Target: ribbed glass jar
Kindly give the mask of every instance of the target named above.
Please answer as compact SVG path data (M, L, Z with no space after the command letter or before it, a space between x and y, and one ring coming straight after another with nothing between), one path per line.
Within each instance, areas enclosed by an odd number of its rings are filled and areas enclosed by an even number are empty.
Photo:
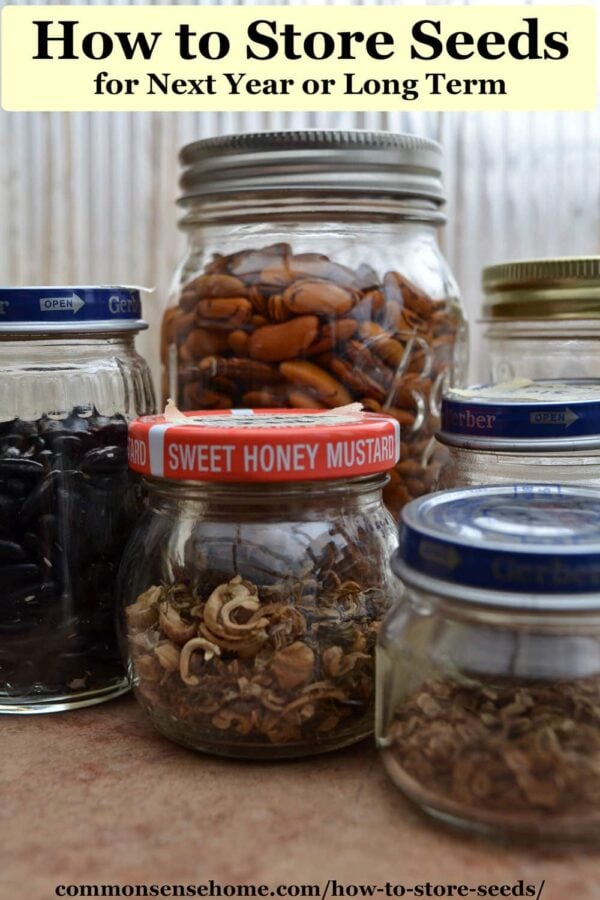
M432 439L439 420L439 404L444 386L461 382L466 372L466 330L456 284L438 245L437 232L442 223L441 151L437 144L411 136L362 132L312 132L308 131L236 136L194 143L182 149L182 226L189 243L178 273L162 330L163 392L185 410L260 407L331 408L359 400L367 410L394 415L403 427L403 452L386 491L386 502L394 513L407 500L429 490L437 467Z
M116 641L115 579L123 546L138 514L138 489L128 475L126 454L127 422L131 417L154 410L154 398L149 369L134 347L134 334L145 325L139 318L139 294L123 289L72 289L0 290L0 302L19 307L22 321L0 321L0 578L3 593L0 614L0 712L21 713L54 712L101 702L127 690L128 685ZM112 314L107 303L111 297L113 309L129 310L125 317Z

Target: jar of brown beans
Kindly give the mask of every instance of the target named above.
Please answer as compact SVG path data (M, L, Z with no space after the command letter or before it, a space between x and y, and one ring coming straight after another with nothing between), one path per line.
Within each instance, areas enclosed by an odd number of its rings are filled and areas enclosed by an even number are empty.
M188 246L162 326L163 393L184 410L254 408L334 408L358 401L366 411L388 413L401 424L402 452L385 494L388 507L396 514L407 500L430 491L439 463L433 437L439 423L440 397L447 386L460 384L466 369L466 330L457 287L437 243L437 229L444 223L440 146L415 136L357 131L302 131L228 136L195 142L182 149L182 227L188 234Z

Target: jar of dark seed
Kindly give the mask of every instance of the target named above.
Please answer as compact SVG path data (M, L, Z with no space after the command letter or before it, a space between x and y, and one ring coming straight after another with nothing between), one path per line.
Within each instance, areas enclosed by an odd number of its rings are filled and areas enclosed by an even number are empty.
M436 818L488 833L544 839L600 838L600 491L539 483L445 491L412 502L403 509L399 548L392 561L403 588L381 629L378 647L377 741L390 776L408 797Z
M126 455L127 419L154 409L154 398L148 366L134 351L134 336L142 327L139 291L119 287L1 288L0 293L0 619L0 712L19 713L52 712L102 702L128 689L117 646L115 622L115 577L124 543L138 512L137 489L128 476Z
M125 551L120 574L123 643L136 696L158 730L176 742L209 753L252 758L290 757L327 751L358 741L373 732L374 647L378 626L389 604L393 581L388 560L395 541L395 526L382 501L385 473L399 458L398 424L391 418L344 409L334 412L246 410L148 417L130 425L129 458L131 469L144 475L149 504Z
M331 408L359 400L367 410L393 415L403 427L402 459L391 473L384 497L395 516L405 501L429 491L439 463L433 436L439 424L439 403L444 387L461 383L466 371L466 332L457 286L437 242L438 229L444 224L441 147L434 142L413 136L377 132L320 130L237 135L195 142L182 149L182 227L189 240L162 328L163 392L185 410L261 407Z

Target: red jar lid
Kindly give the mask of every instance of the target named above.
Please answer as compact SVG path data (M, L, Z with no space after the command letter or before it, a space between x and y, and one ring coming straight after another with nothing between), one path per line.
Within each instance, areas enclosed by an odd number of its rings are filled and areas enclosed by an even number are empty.
M173 480L228 482L282 482L351 477L385 472L396 464L400 451L400 427L396 420L384 415L352 411L269 409L238 409L234 410L176 413L176 417L161 415L138 418L129 424L128 456L130 469L138 473Z

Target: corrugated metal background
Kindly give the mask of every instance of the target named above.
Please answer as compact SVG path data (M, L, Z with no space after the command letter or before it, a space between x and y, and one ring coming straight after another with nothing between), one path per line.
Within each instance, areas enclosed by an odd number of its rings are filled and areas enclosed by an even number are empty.
M600 117L599 113L430 114L409 111L396 113L284 114L144 114L23 114L0 112L0 284L117 282L155 285L158 291L145 307L154 329L141 340L140 348L155 363L160 308L183 244L176 228L177 148L191 140L220 133L295 127L368 127L412 132L441 139L446 151L449 224L442 235L445 249L461 285L470 317L477 317L481 265L513 256L596 252L600 250ZM474 339L473 356L477 357L478 339Z

